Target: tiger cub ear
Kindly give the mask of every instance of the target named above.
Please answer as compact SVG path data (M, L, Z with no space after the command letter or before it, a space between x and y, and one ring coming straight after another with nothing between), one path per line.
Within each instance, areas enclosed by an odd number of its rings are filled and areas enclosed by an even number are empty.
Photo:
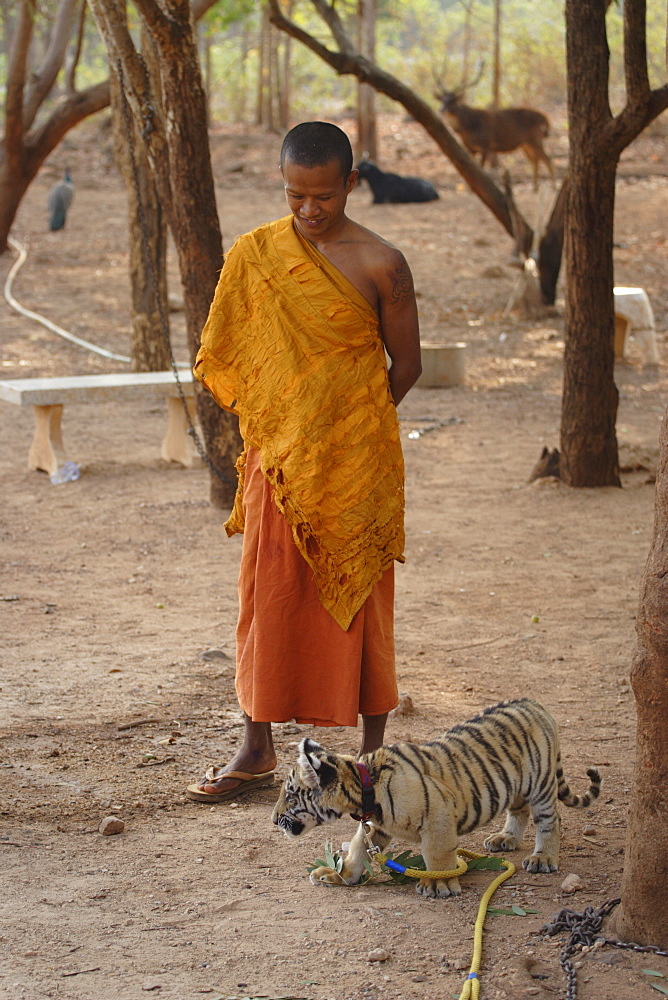
M314 789L325 786L331 782L332 778L331 772L334 770L325 759L327 752L317 741L306 737L300 743L298 749L298 765L300 778L307 787Z

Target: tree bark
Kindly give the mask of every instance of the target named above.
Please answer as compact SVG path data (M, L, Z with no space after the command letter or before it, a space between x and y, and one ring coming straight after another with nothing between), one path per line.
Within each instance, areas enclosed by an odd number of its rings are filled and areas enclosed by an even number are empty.
M621 486L615 429L618 393L614 380L614 320L612 246L616 162L612 159L602 164L592 152L571 174L569 201L565 233L567 282L564 370L561 422L561 477L568 485L582 487Z
M112 64L110 77L112 98L111 103L115 161L125 184L127 199L129 238L129 267L131 290L131 318L132 332L130 353L133 371L153 371L168 370L171 366L171 355L169 345L169 329L163 330L163 323L168 323L169 310L166 271L167 237L167 223L135 120L128 108L124 108L125 97ZM132 154L127 128L133 129ZM142 31L142 44L145 51L149 44Z
M666 919L666 887L668 880L668 679L668 413L662 423L655 498L653 539L642 579L636 628L637 644L631 675L637 710L637 728L635 765L627 829L621 904L613 913L606 928L606 935L668 950L668 923Z
M358 86L357 143L357 152L358 156L366 154L373 160L378 159L377 126L375 108L375 91L369 84L359 81ZM375 25L376 11L375 0L359 0L358 5L359 38L359 48L362 55L372 64L375 60Z
M124 0L90 0L90 5L112 61L121 60L125 93L138 123L161 203L166 210L179 261L191 358L194 362L222 264L222 242L217 212L206 121L206 105L188 0L165 0L161 6L153 0L136 0L136 7L155 44L160 64L160 80L151 80L146 66L134 47L124 19ZM232 466L242 446L236 419L219 408L209 393L196 384L196 399L199 419L213 473L210 482L210 498L215 506L230 507L237 486ZM151 95L159 90L160 103Z
M617 159L606 136L606 129L612 119L608 101L608 54L604 8L599 0L567 0L567 59L570 133L568 206L565 228L567 302L561 428L561 478L569 485L581 487L620 486L615 426L618 398L614 377L613 226Z

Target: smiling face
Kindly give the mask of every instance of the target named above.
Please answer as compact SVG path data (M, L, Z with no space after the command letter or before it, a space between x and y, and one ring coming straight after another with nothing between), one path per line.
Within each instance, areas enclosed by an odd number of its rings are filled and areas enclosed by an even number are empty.
M324 165L312 167L301 166L287 159L282 167L287 201L294 217L296 226L301 235L313 242L329 241L339 237L346 223L345 209L348 196L357 181L357 171L353 170L347 178L343 177L338 160L333 160Z

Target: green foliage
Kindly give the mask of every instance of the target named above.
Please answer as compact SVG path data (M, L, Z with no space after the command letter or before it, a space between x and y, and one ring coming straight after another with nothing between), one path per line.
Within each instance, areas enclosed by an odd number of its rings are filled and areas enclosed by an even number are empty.
M485 870L498 871L504 870L505 866L502 858L498 857L485 856L478 858L470 859L467 863L467 871Z
M642 973L650 977L653 977L659 979L668 979L668 976L661 972L651 969L641 969ZM661 983L651 982L649 985L655 990L665 995L668 995L668 987L667 987Z
M388 860L392 860L406 868L411 868L426 871L426 865L422 856L418 855L412 855L410 851L406 850L394 856L392 852L386 851L385 856ZM390 876L389 881L398 884L414 883L415 879L408 875L385 868L385 873Z

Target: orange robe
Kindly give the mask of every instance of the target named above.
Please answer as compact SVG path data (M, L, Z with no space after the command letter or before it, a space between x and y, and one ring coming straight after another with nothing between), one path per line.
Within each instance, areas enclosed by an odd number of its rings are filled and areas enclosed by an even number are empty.
M356 725L357 714L383 714L398 702L394 672L392 588L394 560L403 561L403 464L396 411L393 403L376 312L347 278L295 230L292 215L242 236L228 253L206 325L194 372L221 406L237 414L246 447L237 464L240 480L234 510L225 526L228 534L245 531L240 580L237 687L241 706L254 721L278 721L294 718L328 724Z
M343 629L322 606L312 571L295 545L288 524L274 503L271 485L261 473L258 450L248 452L243 503L246 523L239 579L239 607L236 688L240 706L253 721L280 722L293 719L304 724L357 726L358 716L387 713L397 705L393 624L394 566L386 570L354 618L348 630Z

